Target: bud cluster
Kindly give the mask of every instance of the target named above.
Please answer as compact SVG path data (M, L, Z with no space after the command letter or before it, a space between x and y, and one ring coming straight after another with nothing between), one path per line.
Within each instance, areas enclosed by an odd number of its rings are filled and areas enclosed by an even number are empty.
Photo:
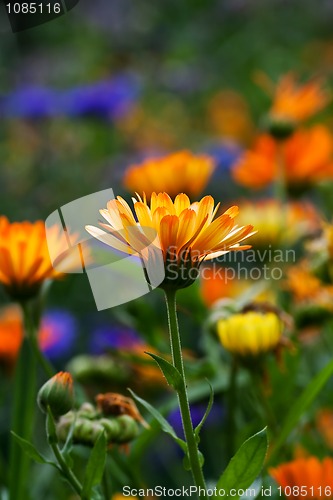
M126 413L115 415L107 414L103 413L101 407L96 407L89 403L84 403L76 412L72 411L61 417L57 424L57 433L60 440L65 441L73 425L74 425L73 434L73 439L74 443L87 445L88 446L93 446L103 430L108 444L127 444L137 437L139 430L137 419Z

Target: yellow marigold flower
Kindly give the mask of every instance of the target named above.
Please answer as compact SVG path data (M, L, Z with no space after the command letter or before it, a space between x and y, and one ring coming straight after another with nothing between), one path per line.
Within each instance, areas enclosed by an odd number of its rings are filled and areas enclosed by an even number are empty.
M119 197L108 202L107 209L99 211L109 224L100 223L105 230L92 226L86 226L87 231L94 237L121 252L133 255L140 255L146 262L153 257L144 253L153 243L158 253L162 254L165 268L165 277L161 287L183 288L189 286L198 276L198 270L202 262L206 259L212 259L233 250L242 250L251 248L247 245L240 246L238 244L253 233L253 225L239 226L235 224L234 219L238 213L238 207L234 206L230 208L214 220L219 204L214 208L214 199L210 196L206 196L199 201L192 204L186 194L178 194L173 202L168 194L154 192L148 204L146 196L133 198L134 214L125 200Z
M57 278L61 276L53 267L50 259L46 237L45 226L43 221L38 221L33 223L27 221L10 223L6 217L2 216L0 219L0 281L9 295L13 298L18 300L22 300L30 298L36 295L44 281ZM76 254L69 252L66 237L57 226L50 228L48 236L49 242L56 251L57 254L61 256L62 269L77 267L78 265Z
M267 247L268 244L274 247L279 247L283 244L289 243L293 243L299 238L314 231L319 228L319 217L314 208L310 203L298 202L289 203L286 207L278 200L270 199L265 199L254 203L246 202L240 204L240 213L238 221L241 225L247 220L251 220L258 232L252 237L251 242L256 246L263 246Z
M283 330L283 324L278 315L272 312L261 313L261 312L250 311L245 313L235 314L225 319L218 320L217 331L220 341L224 348L233 354L242 357L257 356L274 350L279 345Z
M290 73L283 76L278 83L275 90L273 104L270 112L271 116L284 120L289 120L297 122L306 120L326 106L329 100L329 96L320 80L313 80L303 84L297 83L295 75Z
M321 462L317 457L311 456L307 458L300 458L287 463L284 463L276 467L269 469L269 472L282 489L283 493L285 488L287 498L300 498L311 499L332 498L333 494L333 458L327 457Z
M149 198L153 192L168 192L170 196L174 197L181 192L185 192L191 197L197 197L203 190L211 177L215 167L215 163L213 158L207 155L195 155L189 151L180 151L160 158L148 159L140 164L131 166L125 173L123 182L126 188L132 192L145 192Z
M307 130L299 130L288 139L281 148L275 140L267 134L260 135L252 149L244 153L232 168L232 175L238 183L251 188L260 189L270 184L276 180L279 169L278 162L283 162L286 184L291 187L306 187L322 180L333 178L333 163L332 159L333 149L333 137L327 128L321 125L317 125Z
M126 495L126 496L120 493L115 493L117 494L113 495L112 500L126 500L124 499L131 500L137 500L137 497L129 496Z

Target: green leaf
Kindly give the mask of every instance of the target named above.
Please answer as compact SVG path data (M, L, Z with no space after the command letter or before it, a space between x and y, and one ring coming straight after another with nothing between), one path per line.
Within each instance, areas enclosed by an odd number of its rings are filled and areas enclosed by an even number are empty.
M144 352L153 358L157 363L166 379L168 384L176 390L180 388L183 383L181 375L177 368L175 367L169 362L163 358L155 354L148 352Z
M260 473L264 462L267 450L267 437L266 428L265 428L245 441L234 456L230 461L226 469L220 478L217 484L217 493L214 498L222 496L232 496L233 500L236 500L240 497L229 494L232 489L239 490L246 490L254 481ZM220 490L224 490L224 494L219 496L218 492Z
M31 443L17 435L15 432L11 431L11 433L16 442L20 445L23 450L29 457L31 459L38 463L43 464L48 464L54 466L57 468L59 467L53 462L48 460L41 454L38 451Z
M162 416L160 412L152 406L149 403L138 396L130 389L128 389L133 398L139 403L146 408L147 411L157 420L160 425L162 430L173 438L186 454L187 450L187 446L186 442L177 436L173 428L166 419Z
M270 451L270 461L273 455L275 455L286 441L289 435L299 420L301 416L310 405L331 376L333 373L333 361L330 361L313 379L306 387L302 393L292 406L289 411L284 421L276 441L274 442Z
M107 445L104 430L97 439L93 448L90 455L86 469L84 478L83 482L82 497L84 499L90 500L92 497L92 489L97 485L101 483L106 461Z
M198 437L202 427L204 424L211 410L213 404L214 398L214 392L212 387L210 383L207 381L208 384L210 389L210 395L208 405L206 411L197 427L195 429L195 435L197 439Z

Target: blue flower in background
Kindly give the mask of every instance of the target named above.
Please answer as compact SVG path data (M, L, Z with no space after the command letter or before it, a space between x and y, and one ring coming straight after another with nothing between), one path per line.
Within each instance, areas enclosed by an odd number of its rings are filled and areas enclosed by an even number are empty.
M67 358L71 355L74 349L74 345L77 338L78 326L74 316L68 311L59 309L55 309L46 312L42 319L39 337L39 341L42 351L50 361L56 361L60 359Z
M29 86L12 92L6 96L3 96L0 100L0 109L3 116L11 117L38 118L54 116L55 114L59 113L57 92L51 89L40 87L35 87Z
M63 99L63 104L64 114L71 116L85 116L90 115L116 119L128 113L135 101L137 100L139 91L138 83L134 79L124 75L120 75L110 80L100 81L90 85L81 86L71 89L64 94Z
M90 352L97 355L105 353L111 349L130 349L144 343L143 342L138 333L128 327L120 326L101 326L92 333L90 343Z
M225 417L225 410L221 404L215 403L212 408L204 425L207 426L222 425ZM192 403L190 408L193 425L195 427L199 424L206 411L208 402ZM183 435L183 430L180 412L181 411L177 408L170 413L167 419L178 435Z
M0 110L3 116L22 118L40 118L62 116L80 117L85 116L95 116L110 119L116 119L129 112L139 96L139 85L137 79L131 75L124 74L108 79L74 87L64 90L59 90L36 86L22 87L0 98Z
M241 146L236 143L232 142L222 142L215 143L206 148L205 152L210 155L215 159L216 163L216 169L215 174L219 175L223 172L228 172L233 164L234 164L241 154L242 150Z

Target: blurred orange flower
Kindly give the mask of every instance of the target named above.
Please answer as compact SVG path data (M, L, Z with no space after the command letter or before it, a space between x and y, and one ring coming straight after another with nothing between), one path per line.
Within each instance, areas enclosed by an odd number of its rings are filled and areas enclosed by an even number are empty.
M316 426L318 430L324 439L325 443L328 447L328 448L333 449L333 413L332 409L321 409L316 416Z
M215 164L212 157L205 155L195 155L188 151L180 151L160 158L154 158L148 159L137 165L133 165L125 172L124 179L124 184L127 189L132 192L144 192L149 198L153 192L168 192L170 196L175 196L182 191L192 197L198 196L203 190L207 184L215 168Z
M316 125L309 129L297 131L286 141L282 147L270 136L266 134L259 136L252 149L244 153L232 168L232 174L237 183L251 188L260 189L272 183L277 179L279 156L284 167L285 180L289 186L307 186L322 180L333 178L333 137L327 128L321 125Z
M296 266L289 268L287 272L286 288L292 293L297 303L308 303L325 307L326 309L333 310L333 286L325 284L313 273L307 261L303 261Z
M2 216L0 219L0 282L4 285L5 289L11 297L17 300L24 300L32 297L36 295L44 281L60 277L62 275L53 268L50 258L46 236L45 226L43 221L38 221L33 223L27 221L10 223L6 217ZM49 244L59 257L63 271L66 267L70 268L79 266L76 250L68 251L68 244L65 236L58 226L54 226L48 231Z
M237 92L228 89L215 94L210 101L208 107L208 119L213 131L222 137L234 139L243 143L248 141L251 138L254 128L246 100Z
M312 456L307 458L300 458L287 463L282 464L274 468L269 469L269 473L282 488L290 487L292 491L286 491L288 498L303 498L307 499L312 498L316 499L323 498L332 498L333 494L333 459L327 456L321 463L317 457Z
M15 363L23 338L22 317L19 306L11 305L0 310L0 360L7 368L11 368Z
M281 78L276 86L273 104L270 111L271 116L279 120L289 120L297 122L305 120L312 116L326 106L329 100L329 96L320 80L313 80L303 84L298 83L294 74L288 73Z

